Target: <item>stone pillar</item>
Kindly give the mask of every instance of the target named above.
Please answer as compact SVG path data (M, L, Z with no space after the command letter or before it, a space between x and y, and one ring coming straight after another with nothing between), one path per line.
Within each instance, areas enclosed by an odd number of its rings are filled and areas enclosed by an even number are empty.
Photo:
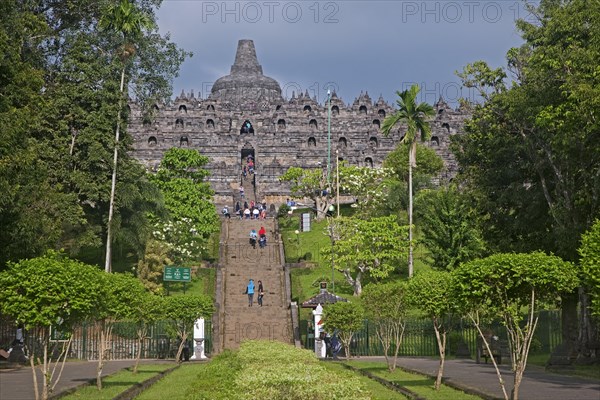
M320 358L326 358L326 346L324 340L321 338L325 336L321 334L324 330L322 324L320 324L322 319L323 310L322 306L319 304L313 312L314 317L315 337L315 355Z
M190 359L192 360L203 359L207 358L204 351L205 329L204 331L205 326L205 322L204 318L200 318L194 323L194 327L193 338L195 342L194 352Z

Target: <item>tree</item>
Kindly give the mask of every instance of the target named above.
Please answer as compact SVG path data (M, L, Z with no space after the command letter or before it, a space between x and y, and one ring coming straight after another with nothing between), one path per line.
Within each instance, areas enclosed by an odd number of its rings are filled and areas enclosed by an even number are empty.
M581 263L583 275L583 281L591 297L591 303L590 307L593 315L600 318L600 220L596 220L593 226L583 235L579 252L581 256Z
M2 225L0 232L0 269L4 269L6 262L41 256L49 248L60 248L66 244L65 226L76 231L81 227L83 213L76 201L76 195L65 190L65 183L55 179L53 165L47 161L51 153L48 148L34 139L32 133L45 123L42 110L46 105L43 89L47 89L44 79L45 73L39 52L50 29L46 21L19 1L7 0L0 3L0 51L3 55L0 65L0 178L0 218Z
M100 21L100 27L117 32L122 36L122 42L118 56L122 60L123 64L121 71L120 86L119 91L120 95L119 99L116 124L111 187L107 228L105 271L111 273L111 247L112 235L111 226L114 209L114 201L116 188L117 172L118 150L120 134L122 105L127 64L126 63L135 53L135 48L133 43L141 34L144 29L149 29L152 25L151 19L127 0L121 0L119 4L110 4L105 13Z
M98 350L98 360L96 382L98 390L102 390L102 373L106 360L107 353L110 351L110 344L114 323L118 321L135 319L142 314L142 309L147 306L144 302L147 293L145 288L141 282L130 274L116 273L102 275L102 284L105 289L105 294L99 302L99 306L95 318L100 328L100 340Z
M143 257L138 263L136 271L138 279L143 283L146 288L155 294L163 294L162 278L165 265L166 266L172 265L173 261L168 257L169 248L167 244L161 241L150 239L147 243L145 252Z
M171 328L176 335L181 341L176 355L176 359L179 364L182 352L189 333L192 331L194 322L201 317L210 318L214 310L212 299L205 295L195 296L183 295L185 296L172 296L164 297L162 303L162 308L164 313L164 317L168 320Z
M485 247L480 228L477 214L465 196L461 194L455 184L435 190L424 190L417 196L416 201L418 212L416 213L423 236L421 239L431 254L432 259L430 264L433 268L441 270L451 270L461 263L484 255Z
M0 45L4 57L1 62L0 99L0 217L4 224L0 236L0 269L7 261L40 256L47 248L64 249L71 256L85 257L91 263L102 263L104 242L109 202L116 115L122 109L121 124L128 113L118 86L123 63L114 50L122 44L122 35L98 26L108 1L79 0L75 1L7 0L1 2ZM145 171L129 153L131 139L122 128L119 151L114 213L111 225L113 247L138 257L142 253L149 234L147 212L150 207L156 215L160 197L144 177ZM167 101L171 94L171 81L187 54L171 43L168 36L159 36L156 26L151 30L144 31L136 42L136 57L128 60L126 76L127 94L145 109L151 104ZM136 0L135 5L152 19L159 0Z
M450 329L448 320L456 310L456 306L452 293L451 275L447 272L443 271L430 271L416 274L408 283L408 291L413 300L411 301L418 306L432 321L437 341L440 360L437 376L434 386L436 390L439 390L444 372L444 366L446 353L447 335Z
M355 302L338 302L327 306L324 310L324 323L326 327L332 334L337 331L338 336L346 352L346 360L350 359L351 355L350 346L354 334L363 327L364 321L364 310L360 304Z
M210 174L203 168L208 162L208 158L201 155L198 151L191 149L171 148L165 154L157 172L149 178L155 183L162 192L169 215L165 218L158 218L154 232L154 238L167 244L170 249L170 258L177 262L181 262L200 257L211 234L219 230L219 219L212 202L213 191L208 183L203 180Z
M60 253L49 251L43 256L10 264L7 270L0 273L0 312L13 318L19 324L23 324L26 329L41 328L41 349L36 347L31 349L30 360L33 376L36 400L40 398L40 392L37 381L36 364L40 367L42 379L41 399L46 400L60 379L61 374L71 341L73 326L91 317L96 313L98 304L103 297L105 288L102 284L102 274L97 268L67 258ZM50 330L52 326L70 337L64 344L59 357L53 365L49 358ZM62 366L56 375L59 364Z
M391 175L391 170L387 168L376 168L352 166L347 166L342 164L339 168L340 191L355 198L358 209L358 217L364 217L375 216L376 211L382 208L386 201L387 193L389 189L389 182Z
M330 204L326 171L321 169L305 169L298 167L291 167L278 179L283 182L289 182L292 184L291 188L292 196L296 198L309 198L314 202L317 213L316 219L320 220L324 218Z
M413 169L412 173L413 177L413 189L417 192L421 189L431 187L433 178L439 174L444 168L444 163L440 156L431 148L417 142L416 159L417 167ZM389 153L385 158L383 164L385 168L391 169L394 177L403 182L408 182L409 170L409 158L410 148L400 143L395 150Z
M384 279L402 263L402 259L406 254L407 245L405 236L406 228L398 225L395 216L389 216L363 220L341 217L330 220L334 237L333 247L324 247L321 251L325 259L333 259L334 268L342 272L347 282L353 287L355 296L360 296L362 289L362 282L366 274L374 279Z
M524 254L497 254L462 264L452 272L454 283L454 295L476 327L489 353L492 354L481 327L483 318L499 318L507 330L511 355L512 370L514 374L514 384L511 394L511 400L518 400L519 388L527 362L528 353L538 321L540 307L554 305L561 294L572 292L578 285L578 271L572 264L557 257L538 252ZM505 398L508 399L503 380L494 358L492 358Z
M600 338L600 233L600 220L597 219L590 229L583 235L579 251L581 258L583 293L580 298L581 300L581 316L580 337L584 343L597 343ZM589 346L582 346L579 351L584 360L584 363L587 363L585 359L597 360L598 356Z
M401 346L406 325L406 311L411 304L408 289L405 282L382 283L367 285L361 297L363 306L365 309L367 318L375 324L377 337L382 345L384 351L384 355L390 372L395 370L399 350ZM394 345L393 356L390 360L390 348Z
M140 297L136 299L135 305L132 309L129 319L137 324L137 336L138 342L136 360L133 370L134 374L138 372L139 363L141 359L142 351L145 341L148 336L149 331L153 323L159 320L162 316L161 304L162 304L160 297L145 290Z
M461 170L462 187L478 199L478 212L486 218L484 237L493 252L529 252L539 249L556 254L570 261L576 261L579 237L590 227L600 211L600 143L597 139L600 123L598 100L600 96L600 79L593 61L600 58L600 47L596 39L600 34L600 4L583 0L560 1L544 0L529 13L535 20L516 22L525 42L522 47L508 50L506 69L492 69L483 62L467 65L460 74L465 86L474 88L482 94L483 104L473 105L473 118L465 126L466 134L456 138L454 148ZM577 301L577 293L562 301L563 344L575 349L588 347L588 343L576 343L586 335L578 335L578 329L590 330L585 318L578 322ZM512 79L511 86L504 83L509 72Z
M409 277L412 277L413 273L412 213L413 209L412 204L413 195L412 180L412 170L416 165L417 135L420 134L421 141L428 140L431 130L429 124L426 120L427 117L434 115L434 110L429 104L423 103L417 104L417 96L420 90L417 84L410 87L411 88L402 92L396 92L399 97L397 104L399 108L396 112L385 119L381 129L383 134L387 136L398 123L407 123L407 130L401 141L403 143L407 143L410 149L408 168L408 181L409 205L408 209L409 221L409 242L408 265Z

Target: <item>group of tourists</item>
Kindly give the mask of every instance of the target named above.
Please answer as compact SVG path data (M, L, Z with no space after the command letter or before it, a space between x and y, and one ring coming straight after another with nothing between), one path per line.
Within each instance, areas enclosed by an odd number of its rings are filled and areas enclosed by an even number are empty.
M248 176L249 175L253 175L255 171L255 166L254 159L252 155L248 155L246 158L245 162L243 162L242 169L242 175L245 180Z
M250 279L248 284L244 293L248 295L248 306L252 308L254 295L257 291L257 302L260 307L264 306L263 305L264 290L262 282L260 280L257 282L258 286L256 288L253 279Z
M238 201L235 205L235 215L240 219L253 219L251 220L266 219L267 217L267 206L266 202L260 203L256 203L253 201L248 202L244 201L243 205ZM226 204L221 211L222 215L226 218L231 218L231 212Z
M260 229L258 232L254 229L250 230L249 241L250 245L254 248L256 248L256 244L258 240L259 247L262 248L266 247L267 242L266 231L266 230L262 225Z
M236 214L239 219L267 219L267 206L266 202L260 203L256 203L253 201L247 202L245 200L243 205L240 204L240 202L236 202L235 209Z

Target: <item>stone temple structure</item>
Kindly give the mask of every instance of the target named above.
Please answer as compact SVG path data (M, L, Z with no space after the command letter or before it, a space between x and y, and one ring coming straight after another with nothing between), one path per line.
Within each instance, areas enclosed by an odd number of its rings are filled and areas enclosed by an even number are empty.
M215 203L230 205L238 193L239 183L244 182L246 193L257 199L278 204L290 196L289 184L279 182L278 178L291 166L306 168L326 168L329 159L333 169L336 157L350 165L379 167L388 153L395 149L407 128L401 126L386 137L379 131L384 119L396 110L381 98L374 102L366 92L359 95L351 104L347 104L334 93L324 104L320 104L306 93L293 94L290 99L283 99L279 82L265 75L257 58L253 40L240 40L230 74L215 81L209 98L203 99L182 92L170 105L154 105L154 121L144 121L136 104L132 103L128 130L134 140L134 156L151 170L157 167L165 151L172 147L186 147L196 149L211 160L207 168L211 173L209 180L216 193ZM436 114L432 122L432 136L429 144L444 160L447 167L440 178L447 179L455 174L456 166L449 148L450 136L461 132L466 115L449 107L441 98L434 106ZM251 184L241 179L241 167L249 154L255 159L256 171Z

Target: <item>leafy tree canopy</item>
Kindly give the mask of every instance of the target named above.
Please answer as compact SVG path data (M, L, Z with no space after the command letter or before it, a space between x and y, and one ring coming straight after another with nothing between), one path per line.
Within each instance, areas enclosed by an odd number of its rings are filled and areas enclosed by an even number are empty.
M506 84L507 72L503 69L493 69L482 61L469 65L459 74L466 86L475 88L482 96L484 103L473 107L473 118L466 126L467 134L457 137L454 149L461 167L461 177L478 199L480 212L488 218L484 233L488 243L495 246L494 250L525 252L540 249L554 252L569 260L577 259L578 239L598 215L600 204L600 142L596 139L600 127L600 78L596 60L600 59L600 3L582 0L560 1L544 0L530 13L538 20L516 22L526 43L520 48L512 49L507 53L507 69L513 80L511 85Z
M100 301L105 295L105 288L102 272L97 268L68 258L57 252L49 251L43 256L10 264L8 269L0 273L0 309L3 314L11 316L19 323L23 323L27 329L37 326L49 327L53 325L58 325L66 331L75 324L93 316L97 312Z
M484 255L485 247L480 228L480 221L468 197L460 192L456 186L452 185L434 190L422 190L416 198L416 205L418 224L422 232L421 240L429 250L431 258L428 262L432 267L441 270L451 270L461 263Z
M583 282L587 287L591 296L592 306L591 305L592 314L600 317L600 220L596 220L594 224L589 231L584 234L582 238L582 243L579 251L581 258L581 263L583 275Z

